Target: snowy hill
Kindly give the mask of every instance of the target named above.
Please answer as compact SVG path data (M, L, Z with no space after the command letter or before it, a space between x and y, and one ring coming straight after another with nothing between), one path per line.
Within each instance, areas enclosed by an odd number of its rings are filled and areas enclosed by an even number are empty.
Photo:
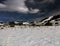
M0 46L60 46L60 26L45 26L37 27L29 26L31 27L25 26L14 26L16 27L11 27L7 28L9 27L4 27L4 29L0 29Z

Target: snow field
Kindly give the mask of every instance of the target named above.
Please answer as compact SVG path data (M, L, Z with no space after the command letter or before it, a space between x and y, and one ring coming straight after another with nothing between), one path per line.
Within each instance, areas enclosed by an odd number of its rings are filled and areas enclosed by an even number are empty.
M46 26L36 27L30 26L32 27L26 26L22 26L18 27L20 26L14 26L16 27L11 27L7 28L9 27L4 27L4 29L0 29L0 46L60 46L60 26Z

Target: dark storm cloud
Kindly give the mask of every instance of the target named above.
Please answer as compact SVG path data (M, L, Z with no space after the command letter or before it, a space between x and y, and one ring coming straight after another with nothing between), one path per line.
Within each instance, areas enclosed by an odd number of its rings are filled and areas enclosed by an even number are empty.
M0 0L0 3L5 3L3 2L7 0Z
M26 0L0 0L0 12L1 10L6 11L14 11L23 12L25 13L29 12L28 8L25 3ZM37 9L36 9L31 12L37 12L39 10ZM33 0L30 0L31 3ZM2 4L2 2L3 2L3 3ZM1 7L2 7L2 8L1 9Z
M53 6L53 4L57 1L59 0L0 0L0 2L4 2L4 4L0 4L0 7L3 6L6 8L2 10L5 10L12 11L25 12L25 13L29 11L30 10L32 10L32 12L36 12L43 9L48 9L45 7L50 6L48 7Z
M43 4L44 3L52 3L56 1L54 0L34 0L35 2L39 2Z
M48 7L47 6L55 3L55 0L37 0L29 1L31 0L26 0L25 3L26 5L29 9L30 10L32 9L30 8L35 9L39 9L44 7Z

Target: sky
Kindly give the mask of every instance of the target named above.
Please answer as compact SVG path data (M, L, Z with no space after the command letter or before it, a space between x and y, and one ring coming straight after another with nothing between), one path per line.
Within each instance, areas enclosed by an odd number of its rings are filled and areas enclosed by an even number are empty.
M25 1L27 0L0 0L0 10L1 10L5 11L3 10L8 11L16 11L25 13L29 12L29 10L27 6L25 5ZM48 3L46 2L51 3L55 1L53 0L44 0L39 3L46 5L44 4L46 3ZM39 11L39 10L40 9L36 8L34 9L33 9L31 13L35 13ZM33 3L35 3L31 0L29 1ZM34 6L33 5L33 7L34 7Z
M30 12L26 6L25 3L26 0L0 0L0 12L1 10L4 11L14 11L21 12L25 13ZM35 13L39 11L38 9L35 9L31 11L31 13ZM31 1L32 1L33 0L31 0Z
M2 19L2 20L13 20L11 19L13 17L14 20L14 17L18 19L15 20L20 19L21 20L22 19L22 20L28 20L28 19L31 19L31 20L34 19L35 20L35 18L39 18L39 19L45 16L45 14L43 14L43 16L39 13L39 10L40 10L40 5L35 6L35 7L37 7L37 8L32 9L32 11L29 11L28 7L26 5L24 1L26 1L26 0L0 0L0 20ZM42 4L42 6L44 6L44 7L41 7L43 9L47 10L48 9L49 10L53 9L53 7L55 8L54 5L51 4L52 3L54 4L54 2L55 0L43 0L40 2ZM29 7L31 6L34 7L34 5L33 4L35 3L32 0L29 1L31 4ZM27 15L23 15L23 13L37 13L38 12L39 14L27 14ZM11 13L9 13L7 12L7 13L6 12L2 12L2 11L8 11L11 12ZM17 11L19 14L15 14ZM45 8L46 6L48 6L48 8ZM15 12L15 13L12 14L12 12ZM56 1L59 1L59 0L56 0ZM53 7L50 7L50 6L53 6ZM49 7L50 9L48 9ZM8 16L7 18L6 16ZM10 18L10 16L12 17ZM21 13L21 12L23 12ZM15 16L13 17L13 16ZM60 2L59 2L60 3ZM50 4L51 4L51 5ZM44 5L45 5L45 6ZM50 5L50 6L49 6ZM39 7L38 6L39 6ZM39 8L39 9L38 8ZM4 17L3 16L4 16ZM17 17L16 16L17 16ZM18 17L19 16L19 17ZM8 18L8 19L7 19Z
M26 13L30 12L27 7L26 7L24 2L25 0L0 0L0 21L3 21L3 22L9 22L9 21L21 21L22 20L22 21L26 21L29 20L30 21L30 19L33 19L38 17L40 17L39 15L37 16L37 15L28 15L28 14L25 14ZM30 13L36 13L39 10L36 9ZM22 12L22 13L21 12ZM24 14L23 14L24 13Z
M29 9L25 6L24 1L26 0L0 0L0 10L1 10L14 11L23 12L27 12L28 10Z

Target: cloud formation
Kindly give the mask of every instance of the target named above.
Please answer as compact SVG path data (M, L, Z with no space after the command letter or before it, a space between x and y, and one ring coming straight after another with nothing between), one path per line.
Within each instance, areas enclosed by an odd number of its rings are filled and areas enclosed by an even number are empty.
M24 12L28 12L28 8L26 7L24 1L26 0L8 0L4 1L4 4L0 3L0 12L1 10L4 11L13 11Z
M27 12L28 10L29 9L25 6L24 1L26 0L7 0L6 2L7 8L8 10L15 11L23 12Z
M25 1L27 0L7 0L3 2L5 3L3 5L1 2L0 7L0 12L1 10L5 11L14 11L26 13L29 12L28 8L25 4ZM34 11L33 9L33 13L37 12L36 8ZM32 2L34 0L29 0ZM1 9L1 8L2 8L3 9Z
M6 8L6 5L0 3L0 8Z

